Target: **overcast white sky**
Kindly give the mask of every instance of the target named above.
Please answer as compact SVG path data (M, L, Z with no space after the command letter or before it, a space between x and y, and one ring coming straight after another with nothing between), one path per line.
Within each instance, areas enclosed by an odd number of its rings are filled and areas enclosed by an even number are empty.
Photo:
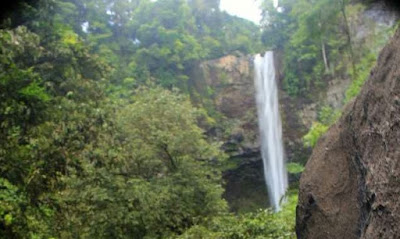
M247 19L248 19L258 24L261 18L261 12L259 8L259 6L260 0L221 0L220 5L221 10L224 10L233 15Z

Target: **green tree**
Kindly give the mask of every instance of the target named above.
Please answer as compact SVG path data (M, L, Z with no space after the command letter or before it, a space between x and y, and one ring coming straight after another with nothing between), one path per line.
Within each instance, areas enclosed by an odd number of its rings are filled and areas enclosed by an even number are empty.
M196 126L196 111L192 107L187 98L177 93L155 88L149 89L141 88L134 97L134 103L124 107L116 113L114 125L109 132L113 137L104 136L92 153L99 161L85 160L82 168L70 177L65 178L66 189L60 192L61 208L60 215L63 229L59 235L63 237L73 237L80 234L83 238L159 238L182 232L193 225L202 221L206 217L217 215L226 210L226 203L221 198L220 173L214 167L223 156L216 145L206 142L201 129Z
M184 239L197 238L202 239L211 238L232 239L230 238L247 239L260 239L291 238L295 238L295 210L297 203L297 191L293 190L287 194L287 201L283 206L282 211L275 213L269 210L260 210L256 212L249 213L238 215L227 214L211 218L204 222L191 228L177 238Z
M0 30L0 66L2 70L0 76L0 95L1 99L0 110L1 119L0 124L0 167L1 183L5 186L0 191L0 204L5 205L0 211L1 235L7 238L20 238L51 237L51 221L55 204L51 194L63 187L58 179L60 175L67 175L67 167L74 164L71 159L71 155L77 155L86 143L97 137L95 128L102 116L97 110L99 102L104 98L102 78L105 74L103 64L96 58L90 55L77 36L69 31L53 31L53 41L41 41L40 36L31 32L26 27L22 26L12 30Z
M283 1L282 6L278 9L273 8L271 4L265 4L264 19L264 42L270 47L278 47L285 52L284 57L284 71L285 73L284 86L288 93L293 96L307 93L313 87L323 84L322 78L328 75L334 75L340 51L344 45L342 40L345 36L341 30L340 13L340 5L327 0L321 1L302 0L300 1ZM267 37L272 33L282 28L286 29L281 33L277 33L277 36L271 37Z

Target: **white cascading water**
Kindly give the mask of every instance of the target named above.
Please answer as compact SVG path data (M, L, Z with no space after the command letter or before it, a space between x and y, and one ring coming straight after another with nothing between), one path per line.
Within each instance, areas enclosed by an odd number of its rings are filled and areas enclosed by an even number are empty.
M263 57L259 54L256 55L254 60L255 70L255 80L256 96L258 115L261 144L261 153L263 161L265 179L267 185L270 202L275 211L280 211L280 202L285 194L288 184L287 174L284 159L284 153L282 139L282 128L279 110L278 93L278 89L275 76L275 70L273 52L268 50Z

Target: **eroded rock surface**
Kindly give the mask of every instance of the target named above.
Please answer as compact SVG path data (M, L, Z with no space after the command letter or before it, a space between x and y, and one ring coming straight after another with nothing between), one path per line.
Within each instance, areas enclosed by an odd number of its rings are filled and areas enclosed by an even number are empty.
M297 209L296 229L298 238L344 238L348 239L357 238L373 239L378 238L400 238L400 31L397 31L391 43L387 45L381 53L377 65L357 98L347 106L342 117L317 144L302 176L300 183L299 201Z

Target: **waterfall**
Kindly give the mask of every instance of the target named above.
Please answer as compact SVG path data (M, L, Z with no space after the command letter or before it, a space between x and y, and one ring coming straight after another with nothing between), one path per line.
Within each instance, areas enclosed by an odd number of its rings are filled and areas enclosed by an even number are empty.
M278 95L278 89L275 76L275 70L273 52L267 51L263 57L259 54L255 56L254 62L255 70L255 81L257 108L261 143L261 153L263 161L264 173L268 191L270 202L275 211L280 211L280 202L286 191L288 184L287 173L285 167L282 138L282 128L279 110Z

